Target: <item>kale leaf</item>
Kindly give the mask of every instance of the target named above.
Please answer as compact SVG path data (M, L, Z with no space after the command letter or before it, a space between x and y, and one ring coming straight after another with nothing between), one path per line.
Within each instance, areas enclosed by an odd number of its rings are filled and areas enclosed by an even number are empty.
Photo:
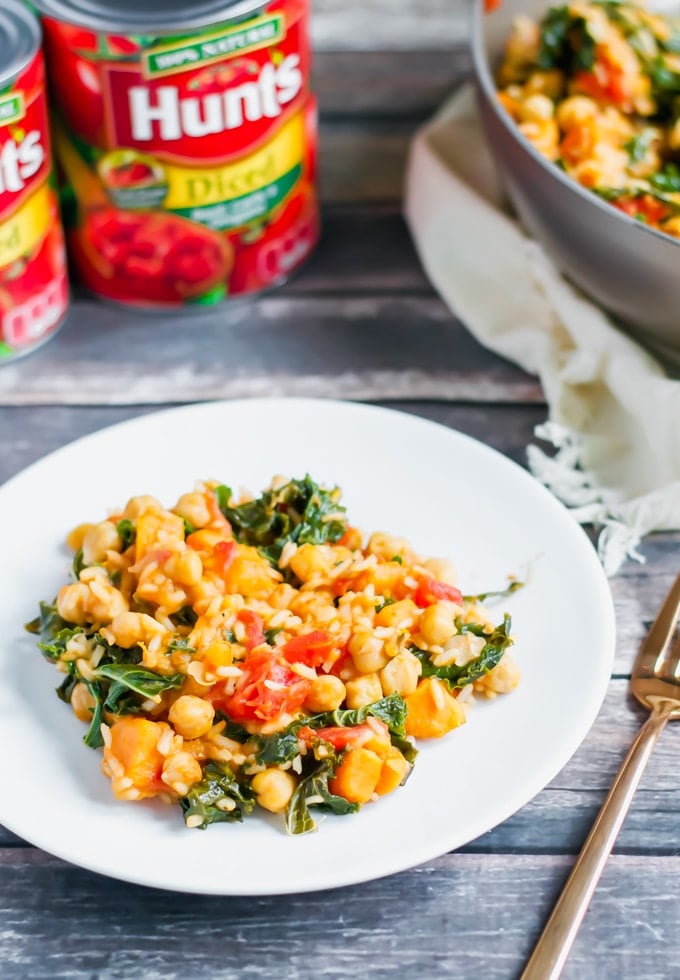
M273 565L277 565L282 549L288 542L317 544L336 543L346 531L345 509L339 502L339 492L337 488L330 490L321 487L308 474L301 480L293 480L278 488L266 491L257 499L231 507L232 490L224 485L217 487L215 491L220 509L231 525L236 539L241 543L257 547Z
M311 728L320 728L332 726L353 727L364 723L367 717L371 716L379 719L387 725L391 733L402 738L405 734L405 725L407 713L406 703L401 695L393 694L358 709L340 709L313 716L304 722Z
M298 738L299 729L304 726L315 730L328 727L353 727L363 724L369 716L382 720L388 727L393 745L405 741L405 726L407 711L405 700L398 694L393 694L358 709L335 710L297 719L283 730L268 736L254 736L259 747L255 758L259 764L276 765L291 761L299 755ZM416 752L412 744L406 740L408 747L408 761L413 761Z
M72 564L72 572L76 581L80 579L80 574L85 567L83 552L82 548L75 553Z
M286 829L289 834L296 835L308 833L316 829L316 824L310 812L310 807L316 807L340 815L344 815L358 811L360 805L350 803L342 797L332 794L328 787L328 781L333 775L337 760L333 758L328 758L316 763L312 769L301 779L292 796L286 811Z
M128 519L122 519L117 524L117 531L122 543L122 551L126 550L136 541L136 529L132 521Z
M477 680L486 674L500 662L505 651L514 642L510 636L511 618L506 613L503 623L495 628L491 633L487 633L481 624L459 624L460 634L470 633L485 638L486 642L478 657L462 666L454 664L438 667L433 664L429 653L412 646L411 650L422 663L422 677L436 677L446 682L449 688L453 690L461 688Z
M162 676L154 672L135 664L120 663L102 664L94 670L94 675L97 680L106 680L113 681L115 686L119 686L147 698L156 698L165 691L180 687L185 679L184 674L178 673L167 676ZM113 710L110 706L107 698L107 710Z
M278 765L292 760L299 755L298 740L298 730L304 724L304 720L295 720L286 729L268 736L258 736L256 740L259 747L256 756L256 763L269 766Z
M655 137L654 131L650 129L645 129L638 133L623 144L623 148L628 154L630 163L634 164L643 161Z
M41 602L39 606L39 616L24 627L30 633L40 636L38 647L49 661L57 661L66 650L66 645L74 636L84 634L89 636L88 630L80 626L74 626L63 619L59 614L55 603Z
M680 192L680 169L675 163L667 163L665 167L657 173L649 176L649 182L656 190L667 193L676 193Z
M510 582L506 589L489 591L473 595L463 595L463 601L470 603L483 603L490 599L501 598L507 597L524 587L526 583L515 580Z
M579 70L590 70L595 62L595 41L589 32L585 17L573 15L568 6L551 8L541 22L540 45L538 60L539 67L545 69L558 68L570 75Z
M255 807L255 795L251 788L238 780L228 765L217 762L208 762L203 771L203 779L192 787L188 794L179 801L186 821L193 816L199 816L203 820L197 826L204 830L211 823L228 822L242 822L245 815L250 814Z
M186 605L182 607L175 613L169 616L174 626L186 626L193 627L198 619L198 615L193 609L191 605Z
M83 738L84 743L89 747L94 749L101 748L104 742L101 732L101 727L103 719L104 703L105 697L102 685L96 682L84 681L89 691L95 702L91 721L86 734Z

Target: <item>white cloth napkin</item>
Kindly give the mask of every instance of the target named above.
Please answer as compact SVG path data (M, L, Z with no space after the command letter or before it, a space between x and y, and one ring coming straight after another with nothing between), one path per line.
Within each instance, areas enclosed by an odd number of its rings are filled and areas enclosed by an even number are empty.
M528 463L533 474L570 508L576 520L599 527L598 549L607 575L614 574L628 556L644 561L636 546L651 531L680 529L680 382L668 379L660 365L618 329L606 315L563 279L541 248L504 209L504 198L481 129L471 86L462 88L413 139L407 171L405 215L425 270L443 299L481 343L539 377L549 406L548 420L535 433L557 450L549 456L536 446L528 446Z

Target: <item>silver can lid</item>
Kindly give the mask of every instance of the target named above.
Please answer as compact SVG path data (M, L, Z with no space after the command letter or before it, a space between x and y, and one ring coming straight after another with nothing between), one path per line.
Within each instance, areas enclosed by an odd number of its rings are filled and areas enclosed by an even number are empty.
M41 32L39 22L20 0L3 0L0 10L0 90L9 87L30 64L41 46Z
M229 21L245 18L266 6L267 0L194 0L193 4L184 0L116 0L115 6L108 0L33 0L34 6L49 17L95 31L123 35L141 35L164 36L196 32Z

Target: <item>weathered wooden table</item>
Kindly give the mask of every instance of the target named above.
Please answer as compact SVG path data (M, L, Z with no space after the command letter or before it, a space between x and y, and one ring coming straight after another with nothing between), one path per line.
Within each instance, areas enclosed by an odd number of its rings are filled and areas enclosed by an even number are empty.
M304 272L284 289L247 307L197 323L127 314L82 299L60 335L32 357L0 370L0 481L75 437L170 404L257 394L309 394L387 403L466 432L524 464L526 447L546 411L537 381L479 347L433 293L421 270L399 211L406 147L414 129L467 71L466 52L434 43L447 6L437 0L419 0L432 16L416 39L423 50L319 53L316 79L323 109L322 146L325 218L324 244ZM643 715L628 694L628 671L640 640L678 568L679 534L666 534L646 540L647 565L628 564L612 584L620 630L615 669L601 714L580 750L552 783L511 819L456 853L387 879L330 892L281 898L217 899L158 892L98 877L38 851L0 829L0 977L9 978L284 978L294 980L364 976L375 978L508 978L518 975ZM666 980L680 975L680 790L677 777L680 731L666 731L654 755L564 974L573 980L616 977ZM325 2L320 34L322 46L348 45L340 6ZM403 47L408 47L404 18L386 25ZM363 24L357 5L356 30Z

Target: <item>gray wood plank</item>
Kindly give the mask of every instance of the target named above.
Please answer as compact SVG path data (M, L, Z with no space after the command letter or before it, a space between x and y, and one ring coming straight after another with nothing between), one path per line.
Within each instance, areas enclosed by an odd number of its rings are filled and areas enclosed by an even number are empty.
M417 129L417 123L410 120L332 120L328 122L322 119L320 129L319 161L321 194L325 202L351 204L358 202L390 203L399 208L402 200L405 168L410 143Z
M314 64L313 86L318 98L322 116L328 121L340 117L356 116L376 118L399 117L423 119L450 94L470 72L470 56L465 43L453 48L447 43L445 50L409 51L317 51Z
M103 407L95 406L68 407L56 405L31 407L0 407L0 484L33 462L67 443L108 426L170 407L165 405ZM534 427L545 419L545 408L540 405L521 405L515 406L495 405L479 406L463 404L410 402L397 401L377 403L415 414L454 428L488 444L521 463L525 463L525 445L531 440Z
M395 978L468 978L478 973L491 980L516 976L529 954L572 863L566 857L454 854L392 877L335 891L282 898L216 899L159 892L99 878L35 851L0 852L0 967L5 980L97 977L103 980L178 980L185 977L236 980L246 976L295 980L337 980L355 975L380 980ZM675 940L680 928L680 905L676 896L680 859L615 855L610 859L564 974L565 980L601 980L612 977L668 980L680 971L680 948Z
M176 316L153 317L83 300L76 305L71 318L56 338L28 358L5 365L0 373L0 405L81 404L116 405L162 403L169 393L176 402L254 395L311 395L372 399L436 398L480 402L509 401L541 403L544 399L537 380L483 349L437 298L426 296L377 296L334 298L295 297L283 293L195 318Z
M314 42L317 49L340 50L372 50L391 49L404 50L445 48L467 38L469 0L411 0L407 3L390 0L314 0L312 24Z

